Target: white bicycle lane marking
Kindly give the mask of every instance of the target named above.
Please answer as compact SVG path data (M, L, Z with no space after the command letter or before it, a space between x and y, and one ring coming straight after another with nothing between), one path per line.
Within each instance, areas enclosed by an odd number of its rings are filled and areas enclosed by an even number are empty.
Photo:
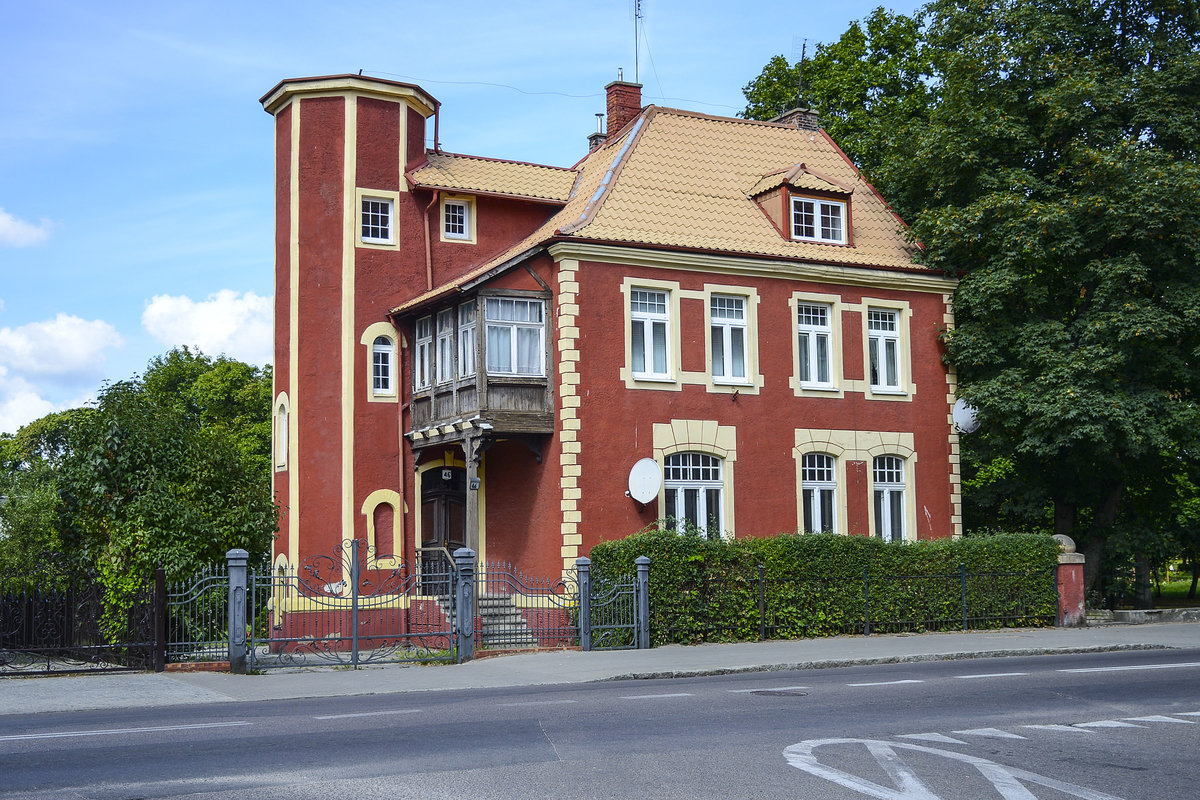
M1044 787L1081 800L1123 800L1118 797L970 755L914 744L855 738L832 738L802 741L785 749L783 755L790 765L802 771L877 800L944 800L923 783L898 751L906 751L942 757L972 766L988 781L1004 800L1038 800L1025 784ZM883 786L859 776L819 762L816 752L818 748L835 745L863 745L891 780L894 786Z

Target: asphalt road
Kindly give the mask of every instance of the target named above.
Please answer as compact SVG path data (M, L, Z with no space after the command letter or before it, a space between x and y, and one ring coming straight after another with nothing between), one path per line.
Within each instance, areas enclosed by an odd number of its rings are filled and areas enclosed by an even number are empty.
M940 800L1191 797L1200 780L1200 650L1157 651L920 663L655 681L621 681L573 686L413 693L341 698L0 717L0 797L7 798L382 798L759 798Z

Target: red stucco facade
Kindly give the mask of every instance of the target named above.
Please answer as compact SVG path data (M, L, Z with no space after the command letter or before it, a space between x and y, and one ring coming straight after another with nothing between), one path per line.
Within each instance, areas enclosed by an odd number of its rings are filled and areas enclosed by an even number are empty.
M957 441L948 418L954 385L942 359L938 335L951 323L947 279L913 270L858 264L838 269L810 260L576 237L552 220L579 199L589 168L546 173L572 189L570 195L539 190L540 168L456 157L437 162L482 171L429 178L437 102L417 86L354 76L284 81L262 100L276 124L276 494L283 512L275 559L292 563L356 537L408 561L437 534L440 545L471 544L488 560L510 562L531 575L554 576L600 540L625 536L666 516L667 491L685 503L687 487L660 485L658 497L643 505L625 494L630 468L645 457L666 468L675 454L697 452L719 458L721 474L703 521L714 535L764 535L804 529L804 453L827 453L836 465L833 531L868 536L879 530L871 461L882 453L900 458L905 470L895 531L907 539L946 537L959 533ZM491 298L543 310L541 373L499 377L489 366L495 344L486 330ZM630 291L657 286L671 299L672 379L654 383L632 375ZM839 385L823 394L797 385L797 303L829 297ZM865 314L881 303L903 321L903 390L888 398L868 390ZM751 373L740 386L714 381L709 304L714 296L736 296L747 314L744 351ZM436 326L441 311L453 314L457 407L477 401L478 411L438 411L437 388L417 386L422 359L445 359L434 338L423 356L419 325ZM389 242L365 241L361 226L364 199L387 204ZM447 199L463 204L471 218L468 237L445 236L443 207ZM462 377L465 347L475 337L479 376ZM375 343L390 343L382 391ZM458 323L467 305L478 314L472 335ZM628 110L631 85L619 83L617 105ZM481 398L502 396L505 410ZM496 185L514 173L511 191ZM846 203L845 225L855 224Z

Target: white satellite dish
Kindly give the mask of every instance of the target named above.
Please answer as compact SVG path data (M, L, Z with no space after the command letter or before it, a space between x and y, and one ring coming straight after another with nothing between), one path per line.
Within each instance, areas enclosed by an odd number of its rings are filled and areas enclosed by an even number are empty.
M979 429L980 425L977 416L977 410L960 398L956 400L952 412L953 421L957 430L963 433L974 433Z
M643 505L656 498L662 483L662 473L657 463L652 458L643 458L634 464L630 472L628 485L629 489L627 495Z

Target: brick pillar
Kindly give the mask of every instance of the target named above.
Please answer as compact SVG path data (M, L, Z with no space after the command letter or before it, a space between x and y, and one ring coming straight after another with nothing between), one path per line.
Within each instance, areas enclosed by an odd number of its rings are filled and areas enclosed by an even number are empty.
M1083 554L1074 552L1061 552L1058 558L1057 572L1058 606L1057 625L1063 627L1080 627L1086 624L1083 571L1085 558Z
M607 99L607 138L610 139L641 111L641 84L618 80L606 85Z

